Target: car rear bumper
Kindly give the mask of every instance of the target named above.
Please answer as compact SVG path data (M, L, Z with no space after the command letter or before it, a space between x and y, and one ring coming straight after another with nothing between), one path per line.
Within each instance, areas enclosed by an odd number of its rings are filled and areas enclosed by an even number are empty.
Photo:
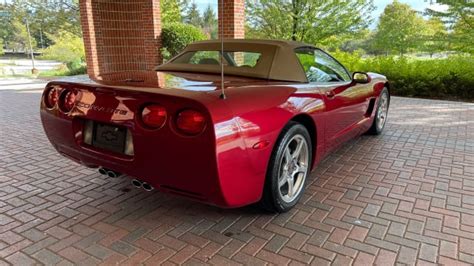
M109 169L150 184L159 191L175 194L194 200L225 208L239 207L259 201L261 189L234 179L244 175L243 179L258 180L251 169L245 169L239 172L225 162L219 167L216 156L215 139L212 135L204 136L198 141L192 141L188 138L167 138L154 132L142 132L132 126L128 127L132 134L134 149L134 156L111 152L85 144L83 140L84 118L67 118L59 116L50 110L42 109L41 114L44 129L48 138L54 147L60 154L85 166L94 168L101 167ZM232 158L246 156L245 152L235 151L228 155ZM233 160L232 164L243 159ZM243 190L246 185L251 186ZM219 168L223 174L219 174Z

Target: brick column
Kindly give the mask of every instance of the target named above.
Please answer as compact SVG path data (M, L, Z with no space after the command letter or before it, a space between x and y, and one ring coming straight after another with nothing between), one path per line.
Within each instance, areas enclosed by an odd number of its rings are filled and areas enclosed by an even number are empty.
M245 19L245 0L218 0L219 2L219 9L218 13L219 19L219 35L220 37L222 32L221 30L223 26L223 38L230 38L241 39L245 37L245 29L244 25ZM223 21L221 18L221 15L222 1L223 1L224 15Z
M161 44L160 37L161 33L160 0L137 0L133 1L123 0L80 0L80 11L89 76L94 80L108 84L113 84L141 86L158 85L159 78L154 68L162 62L160 50Z

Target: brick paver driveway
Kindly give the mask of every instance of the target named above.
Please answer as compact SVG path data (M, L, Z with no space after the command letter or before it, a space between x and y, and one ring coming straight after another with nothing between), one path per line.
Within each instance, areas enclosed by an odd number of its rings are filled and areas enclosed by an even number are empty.
M349 143L326 159L313 174L302 202L290 213L279 215L263 214L251 207L233 210L223 210L155 192L149 193L132 188L127 178L109 179L59 156L51 147L42 130L38 115L39 92L0 92L0 264L56 263L113 264L120 262L129 264L166 262L176 264L215 264L238 263L255 265L268 263L283 264L349 264L436 263L452 264L456 262L474 264L474 104L401 98L393 98L388 127L381 137L363 136Z

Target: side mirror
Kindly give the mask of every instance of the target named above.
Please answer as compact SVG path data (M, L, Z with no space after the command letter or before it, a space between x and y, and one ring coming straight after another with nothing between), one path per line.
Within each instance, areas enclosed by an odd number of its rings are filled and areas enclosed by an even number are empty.
M363 72L354 72L352 77L354 82L362 84L366 84L370 82L371 79L370 78L368 74Z

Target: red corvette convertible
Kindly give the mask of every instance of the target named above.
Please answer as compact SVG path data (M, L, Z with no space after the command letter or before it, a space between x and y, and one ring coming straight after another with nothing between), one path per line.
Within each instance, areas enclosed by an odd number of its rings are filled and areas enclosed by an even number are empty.
M156 69L164 81L160 86L150 87L110 86L87 80L72 82L51 81L45 89L41 102L41 119L48 138L58 152L86 166L98 168L100 173L113 177L125 174L134 178L131 183L148 191L157 189L222 207L236 207L257 203L268 210L283 212L292 208L302 196L310 172L324 156L346 141L366 132L380 135L386 122L390 98L388 80L380 74L357 72L351 75L338 61L323 51L310 45L296 42L255 40L226 40L221 54L221 43L217 41L205 41L192 44L174 58ZM225 73L225 80L221 82L221 67Z

